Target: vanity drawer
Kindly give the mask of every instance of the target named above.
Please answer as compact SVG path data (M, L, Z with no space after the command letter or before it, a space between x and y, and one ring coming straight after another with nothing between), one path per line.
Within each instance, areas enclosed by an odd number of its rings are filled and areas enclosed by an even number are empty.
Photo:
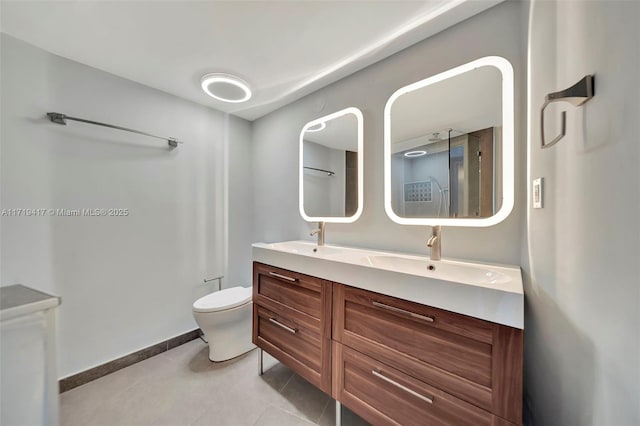
M481 321L477 324L465 317L455 318L455 314L426 306L347 286L341 286L335 292L335 316L334 339L351 346L366 341L406 354L483 386L491 386L491 345L492 331L490 325L486 325Z
M420 381L427 383L459 399L516 423L521 423L521 398L512 396L522 394L522 331L439 309L339 284L333 284L334 307L333 339Z
M509 423L490 413L440 390L433 386L334 341L334 387L335 397L360 416L375 425L463 425L486 426L508 425Z
M254 301L259 303L264 300L276 302L307 314L315 318L320 318L322 313L323 280L317 278L291 271L255 262L254 263L254 282L253 286L254 296Z
M309 322L299 321L299 314L292 310L285 309L278 312L266 308L254 303L253 343L263 349L311 383L327 393L331 393L331 375L330 371L331 355L331 340L321 334L319 327L308 327Z
M319 373L321 369L320 343L321 337L319 330L315 327L310 328L295 319L291 312L279 313L258 305L256 306L257 324L256 330L258 342L264 341L295 358L306 367Z

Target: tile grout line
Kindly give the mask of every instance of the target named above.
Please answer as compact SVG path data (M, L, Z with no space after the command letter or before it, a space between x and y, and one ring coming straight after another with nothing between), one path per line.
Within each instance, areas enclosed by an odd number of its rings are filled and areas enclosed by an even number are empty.
M308 423L317 425L321 418L324 411L328 405L328 404L332 399L328 394L328 400L323 409L318 417L315 421L310 421L310 419L301 417L297 412L292 412L284 408L280 407L275 407L302 420ZM290 377L282 388L277 392L282 395L284 391L289 384L297 375L293 371Z
M312 422L307 418L302 417L299 413L290 411L286 409L273 404L268 405L282 412L290 415L310 425L317 425L317 422Z
M322 412L316 421L312 421L308 418L302 417L298 411L291 411L286 408L274 405L274 407L281 411L291 415L303 421L312 425L318 425L318 423L321 417ZM326 404L325 407L326 409Z
M319 425L320 421L321 420L329 405L333 399L331 398L329 398L318 419L315 423Z
M294 412L292 412L284 408L270 404L270 405L279 410L283 412L291 415L307 423L312 424L316 424L317 426L317 421L315 422L311 422L308 418L304 418L299 415L298 413ZM293 371L290 377L285 384L278 393L282 394L286 387L296 375ZM319 420L321 416L322 412L321 413L317 420L319 421ZM326 404L325 407L326 409Z
M286 387L292 379L294 377L295 373L292 372L292 373L289 378L286 382L278 391L278 393L282 394L282 393Z
M265 407L264 407L262 411L256 420L252 425L254 426L258 425L260 421L263 417L267 411L268 408L271 407L279 409L279 408L274 405L270 403Z

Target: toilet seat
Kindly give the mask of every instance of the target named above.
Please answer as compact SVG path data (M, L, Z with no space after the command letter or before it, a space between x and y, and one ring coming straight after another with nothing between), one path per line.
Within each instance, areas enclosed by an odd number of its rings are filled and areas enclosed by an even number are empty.
M209 294L198 299L193 305L193 311L202 313L217 312L231 309L242 305L252 300L252 290L250 287L246 287L237 286Z

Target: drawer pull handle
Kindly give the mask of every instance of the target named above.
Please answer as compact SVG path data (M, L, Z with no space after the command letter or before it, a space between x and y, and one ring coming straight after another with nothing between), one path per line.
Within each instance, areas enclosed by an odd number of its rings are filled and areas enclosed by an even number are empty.
M374 306L389 310L398 313L429 322L433 323L435 321L434 317L426 316L402 309L375 301L371 302Z
M281 323L275 319L273 318L269 318L269 321L278 326L293 334L296 334L298 330L287 326Z
M296 278L290 277L276 273L272 272L269 272L269 275L282 279L292 282L296 282L299 280Z
M425 396L397 382L383 375L380 371L372 370L372 374L382 380L410 394L430 404L433 404L433 398L431 397Z

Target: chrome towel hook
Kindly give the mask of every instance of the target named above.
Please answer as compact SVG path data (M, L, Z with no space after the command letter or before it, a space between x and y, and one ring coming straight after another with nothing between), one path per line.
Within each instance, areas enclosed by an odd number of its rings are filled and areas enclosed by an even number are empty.
M594 75L587 75L572 86L564 90L547 94L543 105L541 109L541 148L547 148L554 145L566 135L566 111L562 111L561 116L561 133L549 142L545 142L545 136L544 113L547 106L551 103L561 101L570 103L576 107L582 105L594 96Z

